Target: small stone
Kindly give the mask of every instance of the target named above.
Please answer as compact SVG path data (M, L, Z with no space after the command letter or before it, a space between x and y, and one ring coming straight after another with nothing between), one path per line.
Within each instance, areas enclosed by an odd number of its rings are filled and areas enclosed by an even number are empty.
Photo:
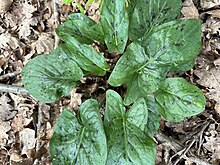
M12 4L12 0L1 0L0 7L0 14L6 13L11 5Z

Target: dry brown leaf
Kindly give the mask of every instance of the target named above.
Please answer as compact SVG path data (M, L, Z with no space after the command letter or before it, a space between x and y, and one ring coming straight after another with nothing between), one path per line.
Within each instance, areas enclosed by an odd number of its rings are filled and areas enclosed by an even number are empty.
M0 7L0 14L5 13L7 12L12 3L12 0L1 0Z
M216 6L220 5L220 0L201 0L200 2L200 6L204 9L208 9L213 7Z
M17 112L16 111L12 111L15 109L14 108L12 105L8 104L11 100L5 95L2 95L0 98L0 118L3 120L8 120L12 118L16 115Z
M38 22L38 20L33 18L25 18L22 22L19 27L19 33L18 31L19 37L20 38L28 39L27 37L31 35L32 28L30 27L32 26L36 26Z
M198 11L193 2L193 0L185 0L183 4L182 10L181 11L184 16L184 19L188 19L193 18L197 19L199 18L199 14Z
M206 87L210 90L209 91L206 95L209 99L212 99L219 103L220 103L220 67L213 67L213 68L206 70L195 70L194 73L200 78L197 82L201 85Z
M5 165L8 161L8 151L5 147L1 146L0 147L0 163L1 165Z
M206 132L206 136L204 137L206 141L203 145L208 151L212 152L212 158L214 162L218 160L220 160L220 133L218 133L215 129L215 128L213 128L213 129L209 130ZM212 126L215 127L215 124L213 124L211 124L211 128Z
M13 37L10 33L7 32L0 35L0 49L7 50L13 50L19 47L19 42L17 38Z
M7 143L9 137L10 136L6 133L11 130L10 122L8 121L3 121L0 117L0 146L5 146Z
M37 11L37 7L33 4L32 5L32 1L26 0L25 0L23 4L22 2L22 14L23 14L25 18L32 18L34 12Z
M27 118L27 117L26 113L21 113L19 114L18 114L14 117L12 121L12 125L11 125L14 132L18 132L20 131L26 126L34 119L30 118Z
M48 54L54 49L54 45L55 41L54 40L49 34L45 33L41 33L39 36L38 40L32 44L32 48L35 49L36 49L38 55L39 54L43 54L41 53Z
M20 141L22 145L22 150L21 154L23 155L24 154L28 156L29 157L30 155L28 154L31 149L35 148L36 139L35 138L35 131L32 129L28 128L24 128L21 132L19 132Z
M22 162L23 158L21 156L18 152L14 152L10 153L10 161L18 162Z
M76 93L76 89L74 89L71 91L71 95L70 106L69 104L70 108L76 109L79 108L79 107L82 103L81 97L82 99L82 94L78 93Z

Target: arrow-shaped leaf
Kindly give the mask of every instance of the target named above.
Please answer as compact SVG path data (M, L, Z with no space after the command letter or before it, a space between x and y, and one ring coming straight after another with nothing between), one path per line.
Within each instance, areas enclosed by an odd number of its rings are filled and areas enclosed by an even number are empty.
M58 120L55 126L54 133L50 142L50 152L52 159L53 165L80 165L84 164L91 165L104 165L106 161L107 153L106 139L99 111L98 102L95 100L91 99L84 102L80 107L77 118L73 114L70 110L65 110L58 119Z
M127 164L141 164L150 165L154 164L155 157L156 155L155 144L152 139L147 136L144 131L146 125L148 113L146 104L143 98L139 99L130 109L126 114L125 109L123 105L122 98L115 92L111 90L108 90L106 96L106 109L104 123L105 128L108 141L108 150L107 165Z
M186 65L189 60L193 61L199 52L201 48L201 23L197 20L184 20L182 21L175 21L164 24L156 28L152 34L148 36L144 36L139 42L134 42L129 45L126 51L118 61L109 79L110 85L115 86L120 86L121 84L128 83L128 92L125 99L125 103L126 105L130 104L140 97L143 97L158 90L168 71L184 70L188 70L191 65Z
M102 4L101 19L101 24L103 28L105 39L104 39L110 53L114 52L115 49L117 49L120 54L123 53L128 39L128 29L129 23L127 10L126 9L125 0L104 0Z
M41 55L29 61L24 67L22 71L23 84L31 95L40 101L48 103L50 103L55 101L62 96L69 94L73 88L77 85L78 81L83 77L83 73L82 71L77 64L77 63L71 60L64 58L58 54L55 53L55 52L49 55Z
M156 100L160 105L163 109L161 112L165 119L169 121L176 122L180 121L184 119L184 117L188 117L196 115L202 112L205 108L206 102L205 98L203 94L198 87L195 86L187 82L185 79L181 78L168 78L160 89L160 90L155 93Z
M154 30L155 27L164 23L178 19L180 16L181 8L181 4L182 4L181 0L131 0L128 7L130 24L129 25L129 38L134 41L153 30Z

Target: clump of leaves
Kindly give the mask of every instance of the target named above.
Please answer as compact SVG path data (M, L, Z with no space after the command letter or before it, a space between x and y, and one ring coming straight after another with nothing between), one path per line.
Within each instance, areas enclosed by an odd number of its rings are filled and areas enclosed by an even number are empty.
M181 0L148 0L130 0L129 6L125 0L103 0L101 11L101 20L98 24L85 15L77 13L70 15L66 21L57 28L57 34L64 42L50 54L38 56L27 63L22 72L24 84L31 95L41 101L50 103L67 94L76 86L83 76L94 74L98 76L103 76L111 70L103 55L95 50L91 45L95 43L105 44L110 54L117 51L121 56L111 74L108 81L112 87L118 87L125 84L127 89L124 99L116 92L109 89L106 94L106 105L103 124L100 115L98 102L91 98L82 104L76 116L69 110L65 110L58 119L50 145L50 151L53 164L96 164L100 165L125 164L153 164L156 156L155 142L150 138L158 131L161 114L167 121L178 122L187 117L195 115L203 111L205 107L205 97L199 89L182 78L167 78L168 72L181 72L189 70L193 67L195 59L201 48L201 23L196 19L180 20Z

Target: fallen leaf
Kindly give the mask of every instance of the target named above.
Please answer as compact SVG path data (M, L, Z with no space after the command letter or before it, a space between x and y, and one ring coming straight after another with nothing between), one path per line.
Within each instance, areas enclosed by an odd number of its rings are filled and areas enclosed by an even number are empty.
M218 133L215 129L215 125L213 124L210 125L214 127L211 131L210 129L207 131L205 136L204 137L206 141L206 142L203 143L203 145L208 151L212 152L212 158L214 162L218 160L220 160L220 133Z
M12 0L2 0L0 4L0 14L5 13L7 12L12 3Z
M184 16L184 19L188 19L193 18L197 19L199 18L199 14L198 11L193 2L193 0L186 0L183 2L183 6L181 11Z
M200 6L204 9L208 9L213 7L216 6L220 5L220 0L201 0L200 2Z
M27 37L31 35L32 28L30 27L32 26L36 26L38 22L37 19L31 18L25 18L20 25L18 29L19 29L18 35L19 33L19 38L28 39Z
M36 139L35 138L35 131L32 129L28 128L24 128L23 130L19 132L20 141L22 145L22 150L21 154L23 155L24 154L28 156L29 157L30 155L28 154L29 150L33 149L34 148L35 148Z
M10 123L9 121L5 121L0 118L0 146L5 146L7 143L7 139L8 141L9 135L7 134L8 130L9 132L11 128Z
M54 40L49 34L45 33L41 33L39 36L38 40L32 44L32 48L35 49L36 49L38 55L39 54L48 54L54 49L54 45L55 41Z
M11 100L10 100L5 94L1 96L0 99L0 118L3 120L8 120L12 118L16 115L17 112L12 110L14 110L14 109L12 105L8 104Z
M219 115L220 115L220 103L216 103L214 108Z
M0 163L1 165L5 165L8 161L8 151L5 147L1 146L0 149ZM1 144L0 143L0 145L1 145Z
M218 103L220 103L220 75L220 67L214 67L207 70L195 70L194 72L200 79L196 82L199 84L208 88L209 92L205 94L209 99L213 99L214 100Z
M7 33L0 34L0 49L7 50L13 50L19 47L19 42L17 38L13 37L10 33L6 32Z

